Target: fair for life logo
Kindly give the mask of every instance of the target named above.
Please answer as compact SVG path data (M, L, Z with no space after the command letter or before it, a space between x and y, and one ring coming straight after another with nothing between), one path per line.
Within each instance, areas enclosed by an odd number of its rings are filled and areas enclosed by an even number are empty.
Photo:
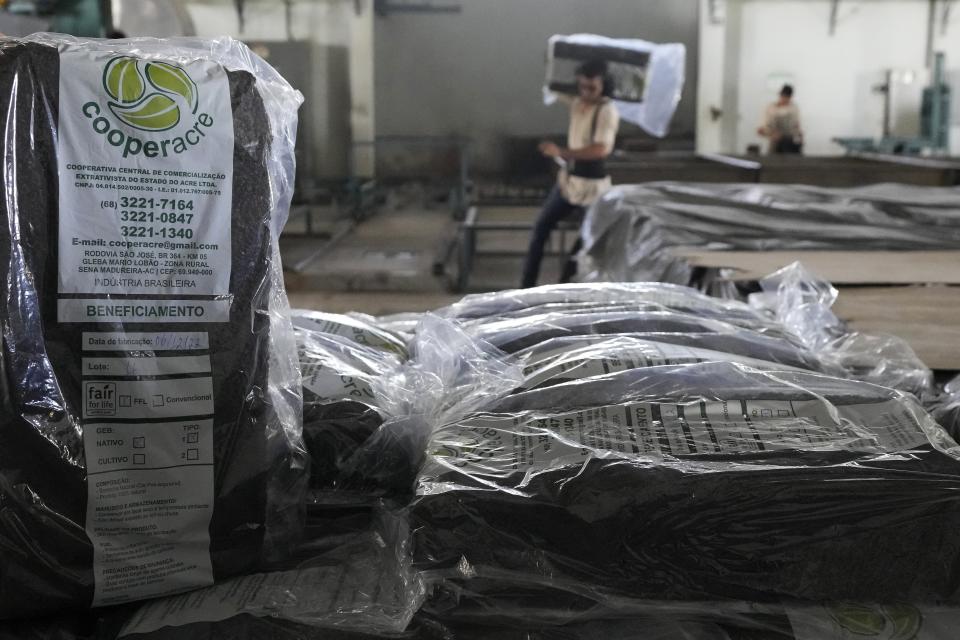
M105 65L103 76L103 88L112 100L108 105L113 115L129 126L145 131L156 132L170 130L181 122L181 109L185 109L189 114L195 114L198 106L198 87L185 70L174 64L156 61L146 62L132 57L123 56L113 58Z

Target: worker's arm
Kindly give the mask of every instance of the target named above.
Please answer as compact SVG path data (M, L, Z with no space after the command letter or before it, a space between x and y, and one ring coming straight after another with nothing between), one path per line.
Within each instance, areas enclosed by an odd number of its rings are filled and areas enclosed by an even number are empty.
M769 137L771 133L770 121L772 120L771 107L768 106L764 111L761 122L757 129L757 135L764 137Z
M613 152L619 121L619 116L615 108L608 104L598 116L596 129L593 140L593 144L577 149L564 148L549 142L545 142L540 145L540 150L545 156L562 158L566 160L577 160L586 161L603 160Z

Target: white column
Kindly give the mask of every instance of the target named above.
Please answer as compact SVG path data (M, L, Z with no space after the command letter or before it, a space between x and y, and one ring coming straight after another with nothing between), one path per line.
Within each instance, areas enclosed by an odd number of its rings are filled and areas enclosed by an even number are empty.
M349 63L351 102L351 132L354 145L353 152L352 171L355 176L373 177L375 168L375 156L372 144L375 138L375 122L374 101L375 97L374 58L374 19L373 0L354 0L351 12L349 50Z

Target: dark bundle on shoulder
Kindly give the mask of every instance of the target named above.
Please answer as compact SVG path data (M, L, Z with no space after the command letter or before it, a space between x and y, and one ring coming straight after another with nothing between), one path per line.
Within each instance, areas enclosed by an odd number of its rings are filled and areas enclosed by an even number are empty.
M300 430L300 379L275 240L289 206L296 110L302 97L243 45L231 40L83 40L41 33L26 40L0 40L0 114L7 129L2 141L4 198L0 198L0 328L3 336L0 377L0 493L5 523L0 529L0 617L119 603L210 584L214 578L251 571L269 557L283 554L298 534L305 467Z

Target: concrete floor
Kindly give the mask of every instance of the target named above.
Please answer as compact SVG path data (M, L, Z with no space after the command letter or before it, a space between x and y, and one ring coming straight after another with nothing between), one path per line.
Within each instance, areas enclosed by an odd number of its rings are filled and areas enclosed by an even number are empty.
M294 220L281 242L289 298L292 306L336 312L354 311L378 315L434 309L459 299L451 288L458 271L458 248L449 254L444 276L435 276L435 266L447 253L446 248L458 238L459 224L445 207L407 206L397 209L384 207L374 216L362 222L330 245L329 238L338 234L336 225L331 226L321 238L302 237L302 220ZM528 238L527 231L484 232L478 235L478 251L512 252L510 256L476 256L468 291L475 292L513 288L518 285ZM480 220L532 223L537 213L534 207L499 207L482 211ZM557 282L560 262L554 257L546 257L541 282Z

